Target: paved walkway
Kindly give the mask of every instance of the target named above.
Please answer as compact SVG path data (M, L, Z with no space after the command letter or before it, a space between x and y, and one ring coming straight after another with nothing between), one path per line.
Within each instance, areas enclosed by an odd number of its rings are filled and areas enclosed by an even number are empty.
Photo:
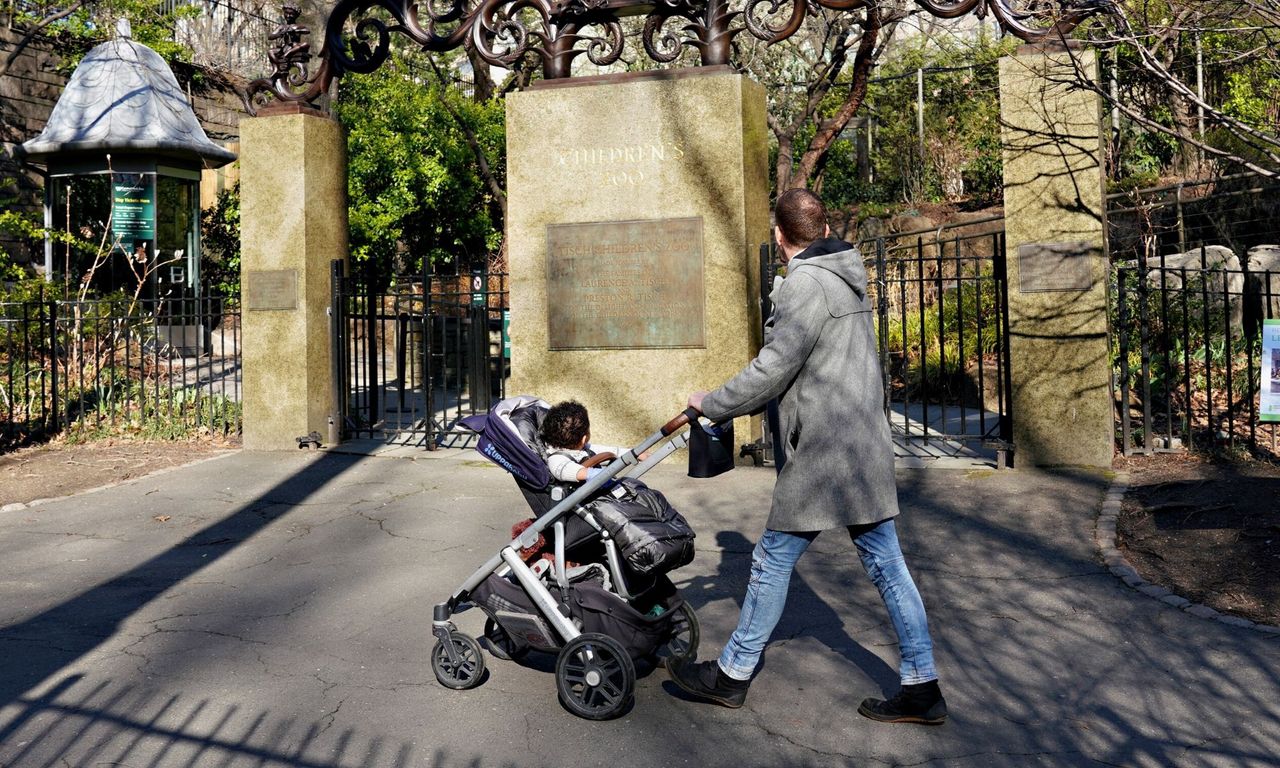
M513 483L473 452L442 451L403 457L327 454L236 454L0 517L0 766L258 766L486 768L512 766L1058 766L1275 766L1280 749L1280 638L1188 614L1129 588L1105 568L1092 537L1107 480L1091 474L980 470L901 470L904 545L930 611L952 721L940 728L881 725L855 714L860 699L896 688L896 651L883 608L842 535L825 534L799 565L786 615L743 710L732 711L682 700L660 670L641 677L634 708L619 720L597 723L575 719L557 704L550 657L535 656L523 666L491 659L488 681L472 692L440 688L429 669L430 608L504 542L511 522L526 514ZM735 621L752 545L767 512L772 470L746 467L712 480L689 481L676 466L662 466L649 475L699 531L697 560L674 575L703 622L705 657L715 654ZM474 610L457 617L462 629L477 632L483 618Z

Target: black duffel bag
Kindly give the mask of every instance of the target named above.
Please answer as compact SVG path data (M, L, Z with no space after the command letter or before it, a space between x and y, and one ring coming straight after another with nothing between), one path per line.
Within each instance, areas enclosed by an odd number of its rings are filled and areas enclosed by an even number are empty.
M622 557L630 571L638 575L655 575L668 572L691 562L694 556L694 532L682 515L673 508L661 493L634 479L623 478L614 489L592 502L589 506L597 519L615 541Z

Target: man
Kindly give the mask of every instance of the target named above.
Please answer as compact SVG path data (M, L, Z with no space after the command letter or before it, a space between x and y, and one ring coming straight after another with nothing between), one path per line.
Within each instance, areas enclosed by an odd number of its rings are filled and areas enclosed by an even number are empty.
M775 235L789 272L774 293L774 308L762 350L746 368L714 392L691 394L688 404L716 422L761 410L772 398L779 398L780 428L775 438L786 458L776 483L766 530L754 550L749 583L736 629L716 662L667 661L671 680L695 697L735 708L743 705L753 672L782 613L794 565L822 529L847 527L866 571L881 593L899 640L901 690L889 700L866 698L858 709L865 717L884 722L943 724L948 713L939 687L924 607L901 553L893 518L898 514L892 444L883 408L883 387L861 257L855 247L831 237L821 200L807 190L789 190L778 199Z

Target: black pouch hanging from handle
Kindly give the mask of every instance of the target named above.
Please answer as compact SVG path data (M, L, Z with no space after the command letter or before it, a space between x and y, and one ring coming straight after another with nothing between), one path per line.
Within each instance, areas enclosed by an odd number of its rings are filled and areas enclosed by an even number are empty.
M696 418L690 420L688 476L695 478L710 478L724 473L734 468L735 460L733 423L730 421L704 428Z

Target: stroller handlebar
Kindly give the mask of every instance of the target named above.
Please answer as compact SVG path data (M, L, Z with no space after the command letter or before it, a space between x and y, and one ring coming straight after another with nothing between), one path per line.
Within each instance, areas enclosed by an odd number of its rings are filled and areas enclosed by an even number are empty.
M661 429L661 433L664 437L672 434L689 423L697 418L700 414L699 410L690 407L673 419L665 424Z
M595 467L617 459L617 455L612 452L604 452L595 454L581 462L581 466L588 468Z

